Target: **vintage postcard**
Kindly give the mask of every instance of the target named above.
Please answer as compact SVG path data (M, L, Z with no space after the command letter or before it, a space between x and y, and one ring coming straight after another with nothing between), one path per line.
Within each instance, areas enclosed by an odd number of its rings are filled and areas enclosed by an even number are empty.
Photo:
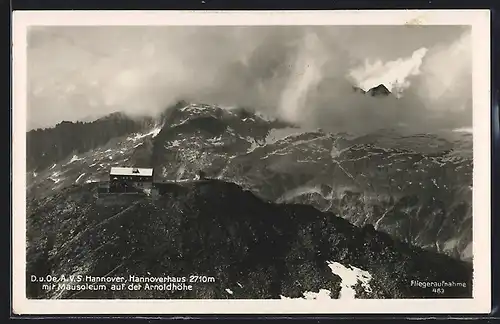
M392 11L205 12L105 11L14 12L13 19L13 239L13 311L18 314L183 314L488 313L490 309L490 18L488 10Z

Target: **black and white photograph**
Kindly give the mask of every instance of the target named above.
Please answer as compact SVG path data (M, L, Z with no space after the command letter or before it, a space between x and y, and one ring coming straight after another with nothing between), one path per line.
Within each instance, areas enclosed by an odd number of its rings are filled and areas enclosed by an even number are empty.
M217 300L219 312L235 301L271 301L278 311L280 303L288 303L288 312L301 311L300 301L335 309L334 302L353 302L363 312L363 302L401 300L425 302L422 312L442 302L448 302L448 310L465 311L468 301L477 308L477 298L489 295L489 154L489 73L488 37L482 41L476 39L482 26L489 28L489 12L403 14L395 11L382 14L371 12L336 12L329 18L305 13L310 23L294 14L251 14L245 20L242 13L197 13L206 20L171 19L173 13L134 20L120 19L120 13L106 13L117 21L92 13L55 14L55 19L23 20L22 39L14 38L14 64L24 64L14 75L15 156L14 194L23 205L14 205L14 233L18 238L15 288L26 303L58 300L105 302L111 300L197 301ZM166 304L165 312L177 312Z

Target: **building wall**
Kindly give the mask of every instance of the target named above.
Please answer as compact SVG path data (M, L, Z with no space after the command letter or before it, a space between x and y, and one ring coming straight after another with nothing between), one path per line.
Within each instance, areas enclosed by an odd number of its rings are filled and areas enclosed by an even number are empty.
M110 178L113 182L116 178L117 181L122 181L141 182L151 182L153 181L153 177L151 176L132 176L114 175L110 175Z
M152 182L153 178L151 177L130 176L114 175L110 175L110 191L117 192L132 192L145 189L152 189Z

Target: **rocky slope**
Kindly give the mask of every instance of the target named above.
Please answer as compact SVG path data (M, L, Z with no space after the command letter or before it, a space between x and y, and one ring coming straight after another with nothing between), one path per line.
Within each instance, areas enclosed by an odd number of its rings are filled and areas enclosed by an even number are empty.
M437 253L426 251L393 239L384 232L377 231L371 226L357 227L331 213L323 213L308 205L267 203L234 184L216 180L166 185L159 200L139 200L112 207L98 204L95 198L96 184L72 185L51 196L33 201L28 205L27 258L27 295L32 298L302 298L367 298L470 297L472 273L470 264ZM130 275L138 277L188 278L192 275L200 275L206 282L191 283L192 290L175 291L143 286L137 290L112 290L110 282L100 290L68 288L90 283L86 276L106 276L110 278L124 278L125 285L132 283ZM41 290L41 282L30 282L33 274L37 279L47 274L60 278L66 276L65 289L59 288ZM434 282L439 284L443 282L466 285L439 289L418 287L423 283ZM83 282L69 281L70 276L83 275Z
M151 118L144 118L139 121L133 120L121 113L114 113L110 115L92 122L71 122L65 121L60 123L53 128L33 130L27 133L27 169L37 172L41 171L62 160L74 153L84 153L104 145L114 138L146 129L150 127L153 121Z
M139 122L120 136L104 137L98 146L76 146L65 155L54 154L31 167L28 173L28 201L55 194L72 185L105 180L111 166L154 167L156 181L192 179L199 170L204 170L208 176L235 183L266 201L281 203L298 203L310 205L321 211L334 213L361 227L370 223L377 229L406 242L466 260L472 259L472 135L465 132L444 132L440 134L406 134L403 129L384 130L364 136L326 133L320 130L305 130L243 110L225 109L210 105L181 103L169 109L157 120ZM28 159L38 161L39 151L28 149ZM51 141L57 135L44 135L47 143ZM52 162L47 168L45 160ZM51 129L46 133L55 134Z

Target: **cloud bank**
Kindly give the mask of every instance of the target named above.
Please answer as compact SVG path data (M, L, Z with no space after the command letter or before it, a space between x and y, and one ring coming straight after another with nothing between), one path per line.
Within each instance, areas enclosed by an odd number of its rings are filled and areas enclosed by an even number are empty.
M383 62L379 60L374 62L366 60L364 65L353 69L350 74L360 88L366 91L381 84L385 85L391 92L402 92L411 85L407 77L421 74L420 67L428 50L425 48L420 48L412 53L411 57L405 58L401 58L394 61Z
M63 120L90 120L119 110L132 115L155 115L180 99L230 106L242 106L310 127L319 127L336 131L368 131L405 124L418 131L430 131L450 127L466 127L471 125L472 79L470 32L467 27L447 26L390 26L264 27L55 27L34 28L30 31L28 41L28 128L49 127ZM374 98L354 93L352 85L367 89L382 83L401 97Z

